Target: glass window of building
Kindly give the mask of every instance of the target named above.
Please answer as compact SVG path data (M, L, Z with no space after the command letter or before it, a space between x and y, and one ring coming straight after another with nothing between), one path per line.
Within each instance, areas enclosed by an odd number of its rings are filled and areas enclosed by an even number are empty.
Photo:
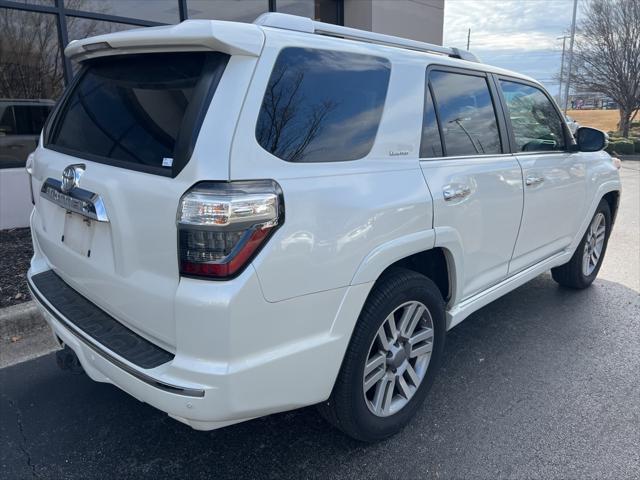
M312 18L319 21L336 24L339 23L339 2L336 0L278 0L276 6L278 12L308 17Z
M64 77L58 40L55 15L9 9L1 9L0 14L0 30L2 37L0 44L0 130L0 169L23 167L29 153L35 149L39 135L45 120L64 87Z
M276 7L278 12L313 18L315 19L316 15L316 3L320 3L313 0L279 0Z
M82 39L98 35L137 28L143 28L138 26L134 25L97 20L75 17L67 17L67 24L69 41ZM79 71L80 66L75 61L72 65L74 75Z
M259 16L264 13L269 11L269 4L268 0L191 0L187 1L189 18L225 20L251 23Z
M143 28L139 26L128 24L102 21L84 18L72 17L67 17L68 37L70 41L78 39L82 39L93 36L120 31L137 28Z
M21 3L29 5L48 6L53 6L55 0L12 0L18 2L16 3Z
M134 18L163 23L175 23L179 22L179 10L177 0L146 0L142 1L124 0L65 0L65 5L66 9L85 11L124 17Z
M43 99L50 99L55 100L60 94L63 87L63 76L56 24L56 17L53 15L9 9L1 9L0 14L0 30L2 34L2 42L0 42L0 69L3 73L0 77L0 98Z

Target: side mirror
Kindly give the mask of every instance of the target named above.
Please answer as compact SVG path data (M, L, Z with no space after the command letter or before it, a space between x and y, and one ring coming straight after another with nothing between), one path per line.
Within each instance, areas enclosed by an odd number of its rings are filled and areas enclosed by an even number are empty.
M608 135L600 130L588 127L579 127L575 135L578 150L584 152L593 152L603 150L608 144Z

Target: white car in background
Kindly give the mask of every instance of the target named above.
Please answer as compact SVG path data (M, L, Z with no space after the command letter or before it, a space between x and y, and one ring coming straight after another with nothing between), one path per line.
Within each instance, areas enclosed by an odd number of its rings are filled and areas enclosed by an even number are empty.
M39 136L45 122L55 103L51 100L5 99L0 99L0 169L17 168L23 168L28 155L36 148Z
M12 228L23 228L29 226L29 216L33 206L28 186L29 182L25 167L29 155L37 146L40 134L46 119L53 108L54 104L53 100L13 99L0 99L0 230Z
M196 429L212 429L272 413L318 404L325 419L356 439L374 442L398 432L422 406L442 358L446 332L473 312L549 269L559 284L578 289L589 287L599 272L616 213L621 185L618 171L604 149L606 136L596 129L580 128L573 139L556 104L540 84L529 77L481 63L469 52L314 21L310 19L269 12L252 24L196 20L172 26L127 31L71 42L65 53L82 67L46 125L31 166L35 208L30 221L35 251L27 279L35 300L69 355L95 380L110 383Z

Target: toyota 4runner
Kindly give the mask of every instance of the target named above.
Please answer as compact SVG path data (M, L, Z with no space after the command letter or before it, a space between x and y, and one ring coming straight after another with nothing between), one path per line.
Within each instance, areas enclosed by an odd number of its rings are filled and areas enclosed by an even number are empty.
M573 137L554 101L538 82L522 75L484 64L468 52L269 12L250 24L216 21L189 21L173 26L132 30L71 42L65 53L82 67L46 123L39 145L28 161L34 203L31 224L35 252L28 275L30 289L56 336L92 379L110 383L196 429L212 429L264 415L314 404L331 423L357 439L375 441L397 432L420 407L432 383L442 355L446 331L483 306L549 269L557 283L572 288L587 288L598 274L616 213L621 186L616 165L605 151L606 137L601 131L581 127Z

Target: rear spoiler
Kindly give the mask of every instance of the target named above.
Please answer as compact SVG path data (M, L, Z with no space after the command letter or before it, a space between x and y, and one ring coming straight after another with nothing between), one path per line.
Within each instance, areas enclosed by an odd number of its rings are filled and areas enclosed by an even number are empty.
M167 26L149 27L96 36L81 40L75 40L69 43L65 50L65 54L68 58L78 61L82 61L90 58L127 53L148 53L162 51L215 51L235 55L259 56L264 43L264 34L258 25L233 22L206 20L188 20L179 24Z

